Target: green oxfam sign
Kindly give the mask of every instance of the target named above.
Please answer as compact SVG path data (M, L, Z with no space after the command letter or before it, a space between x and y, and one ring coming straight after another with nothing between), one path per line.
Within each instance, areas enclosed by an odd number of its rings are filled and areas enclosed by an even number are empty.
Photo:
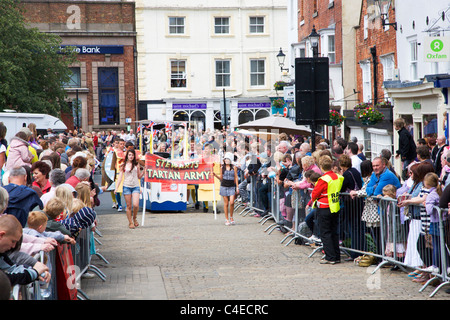
M450 37L424 37L424 62L439 62L450 61Z
M444 46L443 40L437 39L432 41L431 40L430 49L435 52L439 52L443 50Z

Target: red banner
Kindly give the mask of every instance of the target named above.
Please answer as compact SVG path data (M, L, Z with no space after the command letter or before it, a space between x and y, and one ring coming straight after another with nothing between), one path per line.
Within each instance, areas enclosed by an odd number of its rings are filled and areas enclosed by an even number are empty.
M171 161L153 154L147 153L145 157L145 182L156 182L178 184L212 184L214 181L213 171L212 170L213 166L212 162L206 162L201 159L191 160L181 160Z
M76 277L71 249L71 247L67 244L61 244L57 246L57 254L55 260L56 267L57 285L57 290L58 300L77 300L77 290L75 281Z

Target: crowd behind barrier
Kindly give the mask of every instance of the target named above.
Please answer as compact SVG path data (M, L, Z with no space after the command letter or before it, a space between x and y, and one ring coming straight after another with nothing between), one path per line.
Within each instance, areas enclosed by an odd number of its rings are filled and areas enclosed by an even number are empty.
M220 165L224 164L225 155L230 152L234 158L232 163L238 170L238 199L234 208L240 215L257 217L262 225L267 224L264 231L271 235L276 229L286 234L280 243L306 245L314 247L310 257L325 250L323 227L320 223L321 213L312 197L314 190L324 178L325 173L319 165L322 159L329 158L332 163L332 172L342 178L342 188L338 193L339 205L337 228L330 234L339 240L339 249L345 258L361 266L377 265L377 269L387 265L393 270L407 271L409 279L422 285L421 292L431 283L441 282L432 295L448 283L448 237L447 211L450 200L450 155L445 137L427 137L414 142L401 121L395 121L395 128L399 134L399 149L394 152L386 149L372 159L366 159L362 145L354 138L349 141L339 137L332 141L318 138L314 152L308 138L283 133L268 135L269 141L253 133L231 132L225 129L212 131L166 125L164 129L150 131L147 127L136 135L132 131L119 133L115 131L91 133L81 131L55 135L49 130L47 136L38 136L32 125L21 129L10 142L4 141L5 126L0 123L0 165L2 169L2 187L0 191L0 212L15 216L25 229L29 212L41 209L48 217L46 231L63 233L73 239L57 242L25 234L15 249L31 255L43 252L43 263L35 262L33 266L24 264L24 269L30 268L51 273L51 280L44 283L35 277L27 284L13 287L14 297L25 299L62 299L55 295L55 288L65 279L53 268L53 263L72 261L77 270L73 280L77 283L83 275L93 274L105 281L105 275L90 262L94 255L107 263L109 262L96 251L95 244L102 244L93 234L99 234L95 207L99 205L98 193L109 192L115 209L122 212L122 193L117 191L116 176L107 175L109 171L125 169L123 154L132 148L137 156L149 151L169 153L171 159L201 157L208 153L216 154ZM198 210L202 205L204 213L208 211L208 201L197 202L197 188L193 188L191 200ZM394 157L400 157L403 172L395 172L391 163ZM9 255L11 250L0 252L0 267L8 274L8 269L1 263L4 255ZM101 170L103 183L97 185L92 177ZM76 293L77 299L88 299L87 295L78 287ZM113 155L113 163L109 168L106 164L109 155ZM135 221L129 220L130 228L139 226ZM67 255L61 260L62 252L71 253L71 260Z
M339 250L344 259L362 267L375 266L373 273L384 267L405 272L408 278L421 285L419 291L421 292L431 285L435 287L430 294L431 298L442 288L449 284L449 255L450 231L448 221L448 211L450 199L450 189L448 181L450 170L450 157L449 148L442 136L438 138L442 141L434 146L420 144L427 141L434 142L432 138L419 140L415 159L408 164L402 174L407 179L403 179L395 171L391 163L391 152L387 149L371 161L364 158L359 148L360 160L355 159L357 152L349 150L355 146L339 147L337 143L348 144L342 139L334 140L336 153L331 150L331 156L334 161L333 172L343 175L346 188L339 193L339 218L336 232L339 240ZM277 165L276 174L272 176L261 174L251 176L248 182L249 201L242 193L236 208L240 215L261 217L259 221L262 225L269 221L274 221L264 231L270 234L275 230L283 232L286 236L281 240L286 246L293 242L297 244L310 246L314 249L309 257L322 253L325 258L317 210L311 202L311 195L317 181L309 181L310 187L299 189L306 172L288 182L289 178L281 179L283 166L288 166L290 170L298 172L288 157L283 156ZM263 183L270 185L270 189L264 189L270 202L270 210L264 210L265 205L260 201L267 196L261 193ZM330 156L330 151L324 149L312 153L317 165L321 156ZM352 188L348 188L348 180L349 160L353 169L351 176L353 181ZM297 164L301 166L301 159L308 157L300 152L295 154L297 158ZM370 172L363 172L366 166L370 166ZM436 166L441 168L441 172L436 171ZM435 166L438 160L442 165Z

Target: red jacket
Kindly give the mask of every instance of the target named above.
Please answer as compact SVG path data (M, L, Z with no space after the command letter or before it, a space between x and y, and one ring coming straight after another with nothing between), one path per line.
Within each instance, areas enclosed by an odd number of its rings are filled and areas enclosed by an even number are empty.
M328 202L328 196L327 192L328 188L328 183L321 179L319 179L316 184L311 194L311 201L307 204L310 205L313 203L317 200L321 203L321 208L325 208L329 207ZM327 172L322 175L328 175L334 180L338 178L337 174L332 171Z

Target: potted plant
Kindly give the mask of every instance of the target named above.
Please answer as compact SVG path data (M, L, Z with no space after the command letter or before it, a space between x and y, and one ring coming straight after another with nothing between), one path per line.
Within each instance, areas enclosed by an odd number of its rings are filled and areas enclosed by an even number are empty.
M383 100L385 101L382 101L376 104L376 107L379 108L391 108L393 107L392 103L388 100Z
M328 125L331 126L336 126L341 125L345 118L343 115L341 115L339 111L334 110L330 110L329 113L329 121Z
M362 122L365 125L372 125L384 120L384 114L378 110L377 110L372 107L369 107L365 108L359 108L355 110L355 119Z
M282 81L276 81L274 85L275 90L283 90L283 89L287 84L286 82Z
M362 109L366 109L372 106L371 104L364 102L357 104L354 108L355 110Z
M284 101L282 98L278 98L278 99L273 100L272 105L277 108L279 108L283 107L285 102Z

